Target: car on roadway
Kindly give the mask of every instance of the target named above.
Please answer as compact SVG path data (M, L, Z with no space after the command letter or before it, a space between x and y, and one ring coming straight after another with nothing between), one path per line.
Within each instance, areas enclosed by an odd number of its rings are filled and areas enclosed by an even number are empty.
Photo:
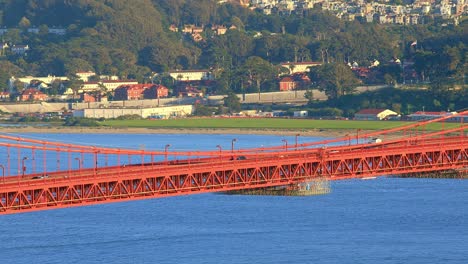
M46 174L45 175L35 176L31 178L33 179L45 179L50 177Z

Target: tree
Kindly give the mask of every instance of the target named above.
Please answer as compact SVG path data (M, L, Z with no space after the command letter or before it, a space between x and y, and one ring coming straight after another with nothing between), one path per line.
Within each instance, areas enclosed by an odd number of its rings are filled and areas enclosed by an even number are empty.
M252 56L247 59L243 66L243 70L248 79L254 83L260 98L262 84L269 80L276 78L279 72L279 68L274 66L270 63L261 58L256 56Z
M23 74L23 70L9 61L0 60L0 90L6 90L5 87L7 86L9 79L13 76L18 77L18 76Z
M313 101L314 99L313 95L313 91L311 90L307 90L304 95L305 98L308 99L309 103Z
M27 30L31 25L31 23L29 19L25 17L22 17L18 24L18 26L24 30Z
M75 96L76 94L77 96L78 91L81 89L83 82L82 80L77 78L78 77L73 75L69 77L69 81L67 83L67 87L73 90Z
M197 104L195 104L195 108L194 113L195 116L211 116L214 111L214 109L207 106L203 105L199 103Z
M39 30L39 34L42 35L47 35L49 33L49 29L48 26L43 24L44 25L40 25L38 29Z
M241 108L240 98L235 94L235 93L232 92L228 93L227 97L224 98L224 106L226 106L229 110L230 113L235 113L240 112Z
M313 67L309 73L311 80L315 81L318 85L319 90L325 92L330 99L337 99L341 96L353 92L355 88L360 82L348 66L344 64L340 63L332 63L330 64L326 64L321 66Z

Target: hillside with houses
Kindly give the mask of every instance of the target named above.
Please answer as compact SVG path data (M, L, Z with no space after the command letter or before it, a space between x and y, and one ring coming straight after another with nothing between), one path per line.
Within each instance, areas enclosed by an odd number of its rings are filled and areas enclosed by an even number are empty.
M79 0L71 2L28 0L23 1L1 0L0 34L3 42L0 52L0 100L3 104L50 103L99 103L148 100L186 100L197 103L200 110L212 98L239 98L226 106L227 110L214 109L197 113L211 113L239 110L237 104L242 103L242 108L251 108L247 102L265 103L265 97L270 105L295 102L309 108L339 110L323 111L329 116L351 116L363 109L376 109L387 108L408 114L417 109L425 108L432 111L466 108L466 88L468 64L467 4L465 0L451 1L318 1L261 0L241 1L190 0L184 1L157 1L143 0L138 2L119 0L102 1L92 0ZM366 95L362 87L387 87L394 89L393 96ZM424 95L402 99L405 89L414 89ZM274 93L286 94L275 97Z

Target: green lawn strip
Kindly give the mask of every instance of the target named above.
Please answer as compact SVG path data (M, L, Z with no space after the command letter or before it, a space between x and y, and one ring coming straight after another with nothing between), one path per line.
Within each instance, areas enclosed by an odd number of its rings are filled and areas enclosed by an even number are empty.
M298 129L354 129L373 130L388 129L411 124L411 122L393 121L365 121L343 120L321 120L299 119L262 118L188 118L186 119L148 120L107 120L99 123L102 125L110 127L147 128L223 128L227 129L231 128L238 129L283 129L287 130ZM453 128L459 125L455 123L448 123L444 124L438 123L434 123L427 126L425 129L430 130L438 130L442 128Z

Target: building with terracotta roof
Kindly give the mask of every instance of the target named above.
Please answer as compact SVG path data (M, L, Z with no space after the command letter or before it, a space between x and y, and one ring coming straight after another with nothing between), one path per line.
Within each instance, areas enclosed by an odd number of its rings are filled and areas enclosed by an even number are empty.
M297 90L306 89L310 86L311 82L311 81L307 74L303 73L297 73L290 76L285 76L280 79L279 84L279 90L282 91L286 91Z
M287 77L282 77L279 82L279 90L282 91L290 91L296 89L296 83L292 76L285 76Z
M8 92L0 92L0 99L5 100L5 99L9 99L10 97L10 93Z
M136 100L143 99L143 93L145 89L145 87L141 85L122 85L115 89L114 94L114 100Z
M95 99L97 98L87 93L84 93L80 95L80 98L82 102L94 102L98 101Z
M181 87L178 87L178 96L181 97L201 97L203 96L203 92L197 89L197 88L190 85L185 85Z
M44 101L47 99L47 95L36 89L30 88L25 90L20 94L20 98L19 96L20 101Z
M123 85L115 89L114 94L114 100L131 100L150 99L154 99L163 98L168 96L168 89L164 86L157 84L134 84L132 85Z
M101 80L103 81L98 81L84 82L81 87L82 92L90 92L99 90L102 88L104 88L106 92L110 92L114 91L117 87L119 87L123 85L135 85L139 83L135 80Z
M178 27L176 25L172 24L169 26L169 30L173 32L178 32Z
M138 81L134 80L104 80L100 82L107 90L108 91L113 91L118 87L124 85L134 85L138 84Z
M169 91L169 89L163 85L155 84L156 85L152 85L149 87L145 88L144 93L144 98L147 99L155 99L168 97Z

